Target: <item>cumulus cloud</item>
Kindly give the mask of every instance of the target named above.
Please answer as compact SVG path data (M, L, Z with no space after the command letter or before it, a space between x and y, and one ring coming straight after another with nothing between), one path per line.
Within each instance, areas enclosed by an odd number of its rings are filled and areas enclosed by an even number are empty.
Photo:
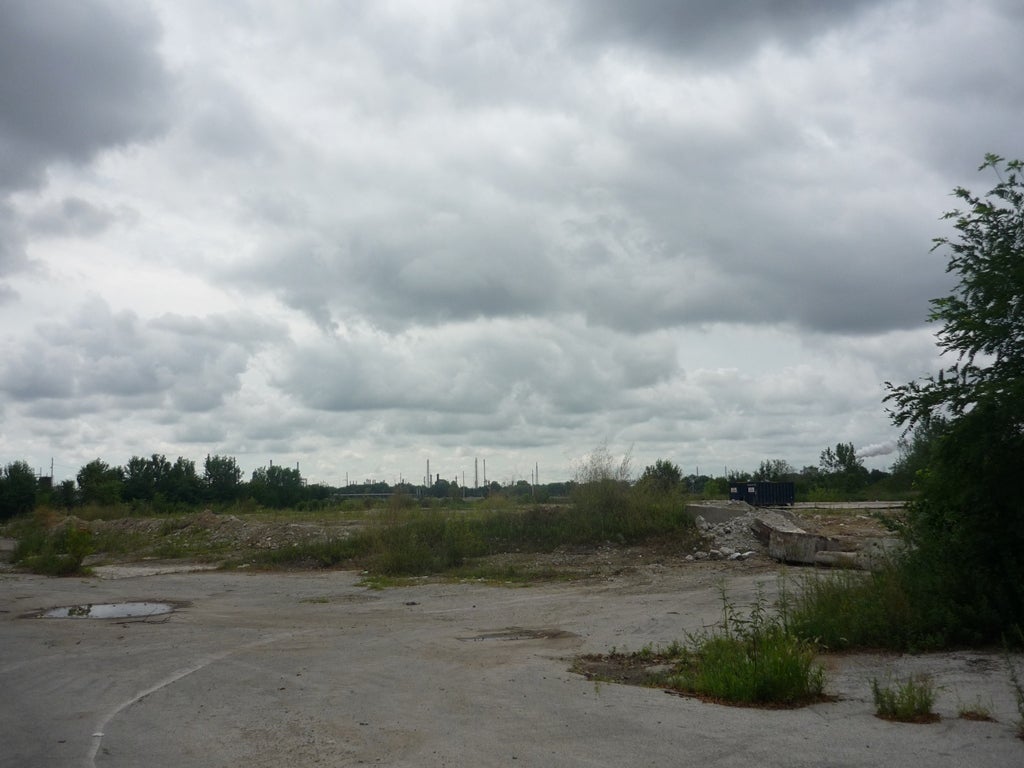
M0 390L15 402L34 404L39 408L48 408L53 400L65 401L53 412L59 415L68 401L101 401L111 410L119 407L204 413L219 406L240 387L240 380L255 350L278 333L269 325L249 317L182 318L167 314L146 322L130 311L114 311L98 298L81 306L68 321L41 323L32 338L4 340L4 360L0 367Z

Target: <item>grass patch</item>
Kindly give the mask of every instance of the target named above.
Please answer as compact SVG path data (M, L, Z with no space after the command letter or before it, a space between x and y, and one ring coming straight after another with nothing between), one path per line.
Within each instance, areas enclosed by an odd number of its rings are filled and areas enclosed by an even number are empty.
M898 681L892 684L883 685L876 679L871 680L871 688L877 717L892 721L914 723L928 723L937 722L940 718L933 710L936 692L933 682L928 675L913 675L902 682Z
M742 615L723 593L723 619L718 627L688 637L685 643L675 642L666 648L646 647L632 653L620 653L614 650L609 655L581 656L572 669L592 679L655 686L725 704L768 707L797 707L824 700L825 669L816 661L816 647L793 633L786 625L783 613L770 610L763 595L758 596L747 615Z
M690 638L689 648L668 680L671 687L716 700L732 703L763 705L799 706L822 699L824 686L824 670L816 661L816 646L798 636L786 625L784 614L769 610L764 596L759 594L747 616L742 616L723 593L723 619L719 628Z
M254 562L259 566L267 568L329 568L354 564L369 551L371 542L363 535L356 535L351 537L337 537L322 541L300 543L291 547L262 551L255 555Z
M157 517L138 517L143 507L81 507L76 512L95 519L83 525L80 519L68 518L76 528L92 530L89 551L116 560L127 556L226 560L229 567L245 564L270 569L348 568L363 570L375 576L401 578L433 575L507 583L566 578L557 568L517 563L518 557L562 550L590 551L606 545L665 544L678 551L692 547L701 541L681 494L651 492L617 480L597 479L576 488L573 504L520 506L501 496L471 504L422 506L409 497L395 496L382 505L360 511L221 509L245 514L246 522L290 523L337 521L354 523L329 539L297 540L291 537L265 550L266 540L251 538L236 514L162 514ZM22 521L7 525L7 530L30 539L25 543L44 555L38 532ZM36 567L73 570L73 564L34 562ZM59 526L60 515L49 513L46 528ZM493 563L494 556L508 555L507 562Z
M992 715L991 706L982 703L979 695L974 702L969 704L961 703L958 708L958 718L965 720L979 722L995 722L995 718Z
M497 564L485 561L473 561L451 571L447 575L458 580L473 581L506 585L526 585L539 582L571 581L579 577L578 573L566 569L527 563L523 564L511 563Z
M626 544L656 540L672 540L679 548L697 543L699 535L681 497L635 493L626 485L600 483L574 504L519 508L502 503L466 510L439 510L395 505L382 510L361 530L324 542L310 542L257 554L254 561L262 567L356 567L378 576L394 577L445 574L449 576L502 581L526 580L544 574L544 570L528 572L514 565L494 566L479 561L483 558L504 553L548 553L559 548L598 546L611 542Z
M792 630L801 637L814 639L823 647L830 650L841 650L865 648L889 648L908 651L920 640L909 618L914 610L898 571L886 570L875 573L844 571L831 572L824 576L812 576L802 579L797 592L788 608L788 623Z
M971 606L950 601L935 580L939 564L930 572L921 562L895 561L884 569L869 573L845 571L804 578L790 608L789 624L800 636L818 641L827 650L882 649L914 653L960 646L976 647L988 644L980 617L988 609L984 606Z

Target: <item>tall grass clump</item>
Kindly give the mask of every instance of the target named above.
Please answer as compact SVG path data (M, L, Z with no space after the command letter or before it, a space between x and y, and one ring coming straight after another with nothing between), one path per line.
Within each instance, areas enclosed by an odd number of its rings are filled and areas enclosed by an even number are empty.
M369 541L367 537L360 535L350 537L337 537L321 541L301 543L291 547L261 552L256 556L256 562L260 565L272 568L330 568L354 565L369 552Z
M992 643L993 626L989 621L992 607L980 598L972 603L951 599L949 571L956 565L946 562L927 563L917 550L872 573L842 572L804 579L789 608L788 620L792 628L803 637L816 640L828 649L881 648L905 652L920 652L959 646L980 646Z
M91 533L87 530L82 529L69 520L50 528L42 516L37 515L33 520L22 528L12 556L13 562L35 573L56 576L68 576L79 575L87 572L83 564L85 558L93 551Z
M933 710L936 694L933 682L927 675L913 675L902 682L898 681L891 685L883 685L876 679L871 680L871 688L877 716L884 719L902 722L928 723L937 721L939 717Z
M801 638L787 627L783 614L770 611L763 595L758 596L748 616L742 616L723 592L723 620L719 628L689 638L688 649L667 681L672 687L726 703L755 705L798 706L818 700L823 696L825 678L823 667L816 662L816 646Z
M419 576L463 570L473 558L512 552L549 552L559 548L597 546L608 543L627 544L665 538L682 547L699 536L681 493L629 482L629 456L616 463L604 448L596 450L578 472L569 505L518 506L502 496L470 509L426 509L411 504L400 496L393 497L368 527L339 542L302 544L274 553L262 553L257 558L260 563L276 566L315 564L322 567L349 565L383 576Z
M814 640L829 650L881 647L907 651L919 641L912 617L914 610L900 572L892 568L875 573L842 571L804 578L787 609L787 622L791 629L801 637Z
M386 515L374 529L369 532L372 541L367 566L373 572L387 576L422 575L443 572L463 564L466 558L482 554L487 550L478 532L479 526L475 521L456 514L414 510L398 515L393 513Z
M566 521L566 543L592 543L613 542L621 544L637 543L661 536L694 532L694 522L686 507L685 499L678 487L660 487L653 483L631 484L630 456L627 452L619 461L613 458L606 447L596 448L577 469L574 486L570 494L571 510Z

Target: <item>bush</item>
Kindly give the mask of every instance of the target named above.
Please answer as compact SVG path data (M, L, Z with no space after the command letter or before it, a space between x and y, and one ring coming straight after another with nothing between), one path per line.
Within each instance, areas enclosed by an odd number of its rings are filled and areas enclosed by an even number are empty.
M904 567L904 580L916 597L926 600L926 623L951 643L993 643L1013 627L1024 625L1024 563L1019 554L1024 546L1024 509L1018 488L1024 469L1024 316L1020 310L1024 289L1024 237L1024 162L988 154L981 168L993 171L999 182L983 196L958 187L953 193L966 208L949 212L943 217L952 221L957 236L937 238L935 244L949 253L947 271L958 279L950 295L932 300L930 320L941 323L937 344L954 361L935 375L899 386L887 384L895 424L924 430L928 443L916 476L921 495L909 508L908 527L912 549Z
M15 548L12 560L35 573L57 576L68 576L86 573L82 562L92 551L92 537L88 531L66 522L51 530L40 520L36 520L24 531Z
M926 562L911 555L876 573L842 572L805 580L789 608L788 625L802 637L815 640L830 650L881 648L907 652L929 651L960 645L983 645L992 640L993 627L985 605L970 606L949 601L948 564Z
M842 571L819 577L807 577L801 583L798 593L787 609L788 626L801 637L816 640L823 647L833 651L860 648L884 647L906 651L918 643L912 605L898 570L889 569L869 574Z

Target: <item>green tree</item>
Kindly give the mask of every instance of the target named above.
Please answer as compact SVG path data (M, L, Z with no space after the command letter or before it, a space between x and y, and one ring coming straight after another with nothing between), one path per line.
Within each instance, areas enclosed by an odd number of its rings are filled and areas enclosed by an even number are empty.
M637 483L639 488L648 491L663 493L671 493L679 490L682 483L682 476L680 468L669 460L657 459L653 465L648 465L644 470Z
M834 450L827 447L820 455L819 465L822 472L824 484L828 487L848 492L856 491L866 486L869 481L869 473L856 453L853 443L837 443Z
M761 462L758 469L754 474L752 479L762 481L776 482L788 479L796 474L796 470L786 461L782 459L769 459Z
M202 498L202 482L197 474L195 461L179 456L169 470L162 490L164 496L168 502L186 505L197 504Z
M203 482L206 498L214 502L228 503L237 499L242 491L242 471L233 457L214 455L207 455L204 463Z
M75 481L69 480L63 480L54 493L54 501L60 506L66 509L70 509L77 503L77 497L75 485Z
M918 482L918 478L928 467L939 438L948 426L945 418L935 417L927 424L921 422L915 425L912 430L899 439L897 449L897 458L891 468L892 486L898 489L913 489Z
M968 207L947 212L943 218L955 221L958 238L936 237L933 250L946 247L951 254L946 271L958 275L958 287L948 296L932 300L929 321L942 323L937 339L943 354L951 354L956 361L935 375L897 387L887 382L894 421L899 425L911 425L939 416L957 419L980 406L1013 417L1019 428L1024 410L1024 177L1024 163L989 154L979 170L992 169L1000 180L984 197L959 187L954 192Z
M35 473L25 461L16 461L9 464L0 471L0 520L28 512L34 509L36 501L37 480Z
M97 458L81 468L77 474L77 479L81 501L85 503L93 503L103 505L111 505L120 502L123 479L121 467L112 467L102 460Z
M275 508L294 507L302 498L303 483L298 469L291 469L276 465L254 470L249 486L250 493L255 501L264 506Z
M951 294L931 301L930 321L939 323L938 345L954 361L935 375L897 387L887 382L893 422L911 429L922 424L933 429L933 444L926 469L918 474L921 493L908 514L908 534L914 547L904 566L923 597L938 603L934 628L952 641L998 640L1001 633L1024 623L1024 498L1018 490L1024 474L1024 177L1024 164L989 154L979 169L995 173L998 183L983 196L958 187L954 193L964 207L945 214L958 234L935 239L935 247L949 252L947 271L959 280Z

